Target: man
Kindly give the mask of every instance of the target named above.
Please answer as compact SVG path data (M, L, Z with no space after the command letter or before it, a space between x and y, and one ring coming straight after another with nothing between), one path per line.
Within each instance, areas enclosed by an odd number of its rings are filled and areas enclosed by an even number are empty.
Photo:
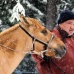
M64 42L66 46L67 52L65 56L63 57L61 58L63 59L58 60L60 59L54 59L56 58L50 59L52 58L46 59L46 57L44 61L41 57L40 57L36 55L33 55L34 60L37 62L37 66L39 73L40 74L74 74L74 35L73 37L74 31L74 13L69 10L63 10L65 11L61 12L58 22L58 26L53 30L50 32L52 32Z

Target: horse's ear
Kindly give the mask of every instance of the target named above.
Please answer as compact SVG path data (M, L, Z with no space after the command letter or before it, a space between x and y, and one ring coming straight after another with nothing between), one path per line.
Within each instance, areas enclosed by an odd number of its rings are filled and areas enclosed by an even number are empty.
M27 26L31 26L30 25L25 16L21 15L20 16L20 20L24 25L24 22Z
M26 17L21 14L20 15L20 21L23 22L24 22L24 19Z

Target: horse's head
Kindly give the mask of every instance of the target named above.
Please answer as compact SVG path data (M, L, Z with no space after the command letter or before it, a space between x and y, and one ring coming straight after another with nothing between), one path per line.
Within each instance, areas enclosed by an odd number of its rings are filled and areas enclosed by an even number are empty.
M66 51L64 43L57 37L53 35L50 31L40 24L36 19L23 17L24 16L20 16L20 19L22 23L21 24L22 27L30 34L34 37L33 43L34 47L34 52L40 55L42 53L43 54L44 52L46 56L54 57L59 58L63 57L65 55Z

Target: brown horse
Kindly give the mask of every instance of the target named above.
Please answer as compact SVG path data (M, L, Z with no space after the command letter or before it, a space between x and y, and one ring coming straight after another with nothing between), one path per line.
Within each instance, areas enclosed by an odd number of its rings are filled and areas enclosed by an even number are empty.
M20 20L22 21L12 27L0 33L0 74L11 74L19 64L26 54L29 52L31 53L32 52L35 54L40 55L41 57L45 56L42 54L46 54L44 55L49 56L59 58L63 57L66 52L65 47L65 46L61 40L56 37L47 29L39 23L36 19L24 17L22 16L20 16Z

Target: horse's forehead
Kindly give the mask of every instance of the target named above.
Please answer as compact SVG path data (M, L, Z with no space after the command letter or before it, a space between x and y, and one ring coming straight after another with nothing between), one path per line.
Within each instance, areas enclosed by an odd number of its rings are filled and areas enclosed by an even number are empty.
M29 28L31 26L33 27L31 28L39 29L40 30L44 28L42 25L42 24L39 23L36 19L30 18L28 19L27 19L30 24Z

